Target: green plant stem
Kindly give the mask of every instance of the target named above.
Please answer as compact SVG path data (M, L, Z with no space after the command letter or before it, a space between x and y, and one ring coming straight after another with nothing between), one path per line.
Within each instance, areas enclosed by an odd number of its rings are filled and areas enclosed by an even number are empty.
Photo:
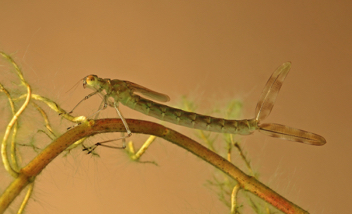
M173 143L187 150L216 167L238 181L240 188L251 192L268 202L282 211L286 213L309 213L281 196L251 176L248 176L230 162L191 139L175 131L158 124L146 121L127 119L130 130L134 133L139 133L157 136ZM121 119L101 119L97 120L91 120L71 129L55 140L49 145L25 167L21 169L19 175L8 187L0 198L0 213L3 213L9 205L27 184L31 182L49 163L63 151L78 140L82 138L104 133L115 132L124 132L125 130Z
M22 113L28 105L31 97L31 89L29 85L27 83L27 89L28 93L27 93L25 102L24 102L19 110L13 116L11 120L7 126L3 140L1 146L1 150L2 160L6 170L14 177L17 177L18 173L13 167L10 162L8 158L7 151L7 140L9 136L10 132L12 128L16 123L17 120Z

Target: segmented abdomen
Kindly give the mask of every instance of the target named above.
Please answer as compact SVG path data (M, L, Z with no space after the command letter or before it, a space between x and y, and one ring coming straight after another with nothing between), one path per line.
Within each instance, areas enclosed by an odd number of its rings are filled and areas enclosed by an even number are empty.
M198 129L216 132L229 133L245 135L251 134L255 130L257 129L256 121L254 119L248 120L228 120L195 113L191 112L184 111L180 109L174 108L145 99L137 95L133 95L125 100L120 100L121 103L133 109L142 113L156 118L161 120L188 127Z

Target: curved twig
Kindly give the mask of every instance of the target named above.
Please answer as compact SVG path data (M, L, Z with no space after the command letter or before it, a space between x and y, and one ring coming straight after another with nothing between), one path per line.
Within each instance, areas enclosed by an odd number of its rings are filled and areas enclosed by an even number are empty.
M179 146L187 150L216 167L238 181L240 188L251 192L268 202L282 211L286 213L309 213L281 196L251 176L248 176L230 162L191 139L173 130L158 124L146 121L128 119L127 121L132 132L158 136ZM100 119L98 120L91 120L76 127L70 130L55 140L48 146L26 166L21 170L18 177L13 181L0 198L0 213L2 213L27 184L36 176L56 157L69 146L81 138L109 132L121 132L126 131L120 119Z

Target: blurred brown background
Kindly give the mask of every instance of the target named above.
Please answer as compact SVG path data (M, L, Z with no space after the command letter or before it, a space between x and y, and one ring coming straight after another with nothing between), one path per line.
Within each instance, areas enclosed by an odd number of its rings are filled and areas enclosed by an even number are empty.
M26 77L34 87L35 92L52 98L69 110L90 91L83 90L80 83L76 90L66 93L78 80L89 74L96 74L102 77L128 80L171 96L171 105L175 105L182 95L191 95L205 112L218 103L233 98L240 98L244 103L243 119L253 117L255 105L263 87L272 72L285 61L293 62L292 69L285 82L272 113L266 122L275 122L322 134L329 142L321 148L271 138L258 133L241 139L254 168L261 174L261 180L286 197L312 213L348 213L352 211L351 163L352 159L351 109L352 5L351 1L322 1L316 2L298 1L220 1L59 1L55 3L43 1L0 1L0 50L11 54L21 64ZM27 213L229 213L228 209L217 199L217 195L204 185L214 171L213 167L180 148L159 139L150 149L143 160L156 160L160 166L131 163L123 151L99 148L100 159L81 152L80 148L67 157L58 157L38 178L33 197L27 208ZM97 109L100 99L94 99L75 111L75 115L87 115ZM125 118L151 119L129 109L122 107ZM170 124L164 124L171 128L194 135L186 129ZM135 140L138 146L145 137L136 136ZM102 116L117 117L112 110ZM89 141L94 142L108 137L101 136ZM6 75L0 74L0 82L6 81ZM15 213L17 206L13 206L9 213ZM57 131L63 132L67 124ZM1 191L7 186L2 184Z

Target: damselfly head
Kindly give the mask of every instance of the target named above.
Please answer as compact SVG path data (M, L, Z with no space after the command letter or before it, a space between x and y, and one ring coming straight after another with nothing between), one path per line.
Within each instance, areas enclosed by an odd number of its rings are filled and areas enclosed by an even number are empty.
M84 78L83 79L83 86L84 88L89 87L93 87L94 89L94 85L95 86L98 79L98 76L94 75L89 75Z

